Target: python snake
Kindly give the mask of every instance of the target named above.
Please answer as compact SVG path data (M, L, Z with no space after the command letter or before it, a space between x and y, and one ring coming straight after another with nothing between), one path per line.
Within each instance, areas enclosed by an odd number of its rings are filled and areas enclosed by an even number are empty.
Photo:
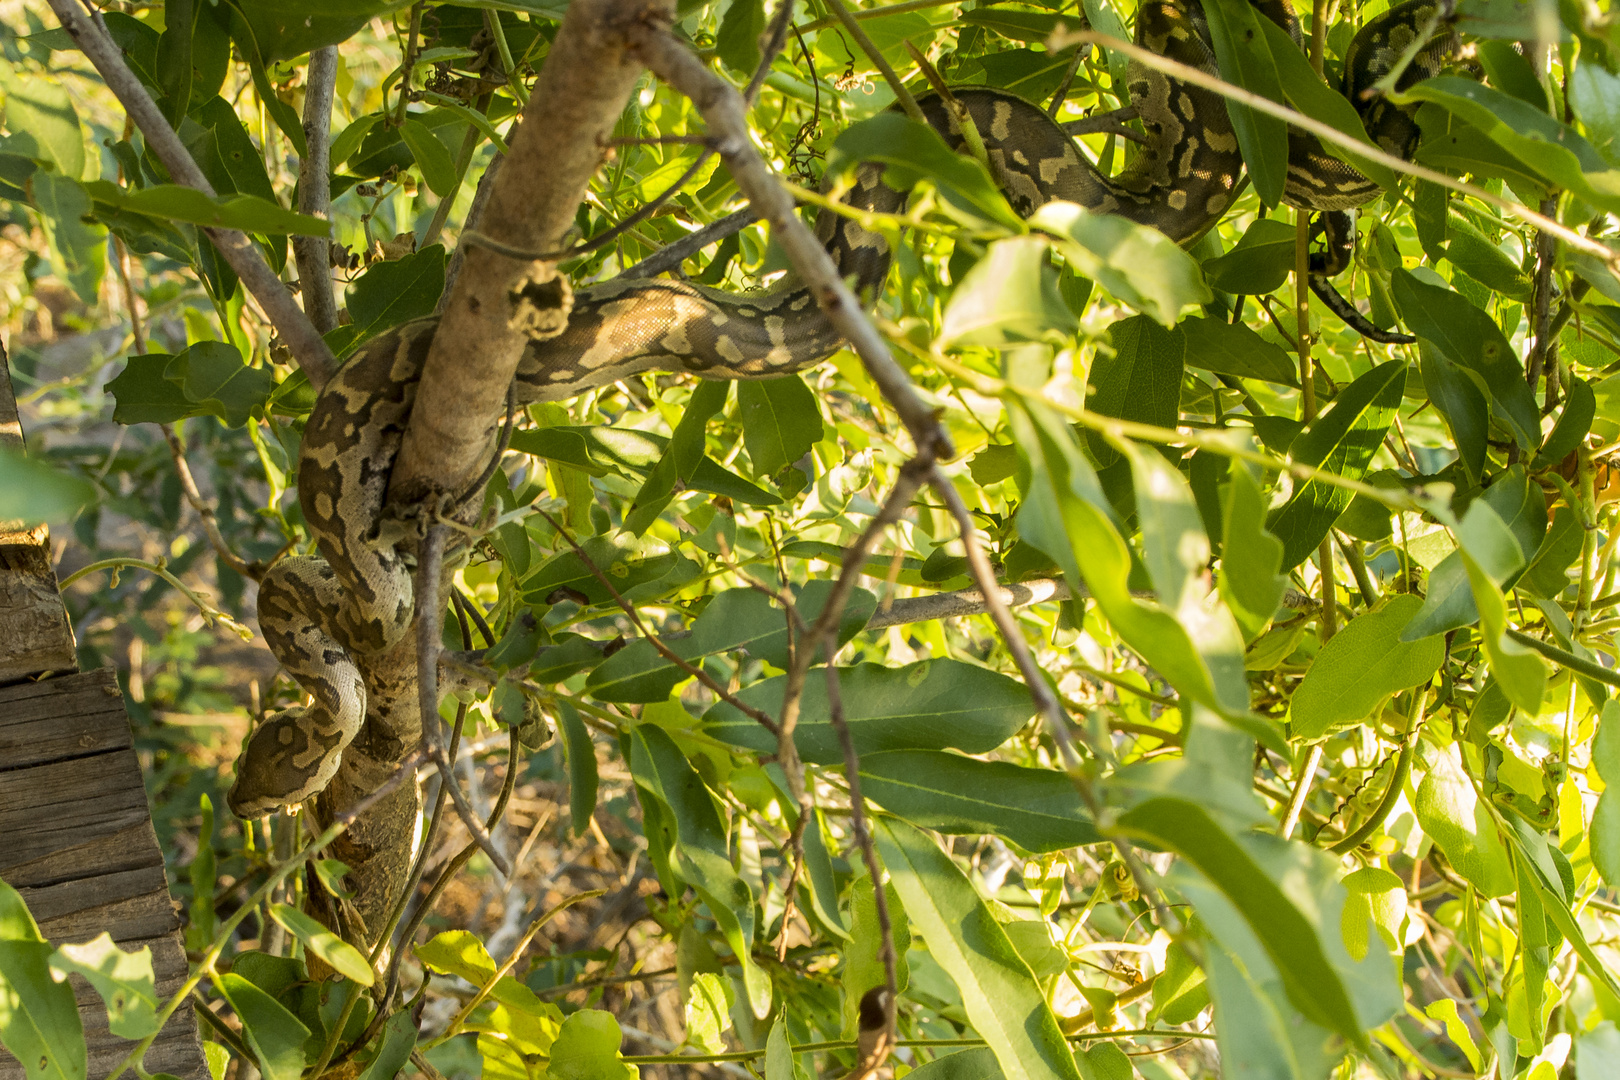
M300 504L320 554L281 559L265 576L259 594L259 621L271 650L313 701L270 716L253 732L238 762L228 804L240 817L259 817L314 796L327 785L367 716L366 659L398 644L413 621L413 534L384 511L390 470L401 443L437 320L406 323L368 342L322 390L304 431L299 466ZM1243 159L1222 97L1133 63L1126 84L1147 139L1123 173L1106 178L1083 157L1070 136L1040 108L1000 89L959 88L953 94L973 119L1011 207L1023 216L1058 198L1154 227L1182 244L1192 243L1220 220L1238 193ZM562 334L530 345L519 367L512 393L517 404L564 399L649 369L684 371L715 379L766 378L801 370L830 356L842 343L807 289L790 287L768 294L739 295L676 280L616 280L578 290ZM1308 210L1335 212L1367 202L1380 189L1303 133L1291 132L1285 199ZM1361 92L1389 69L1434 9L1433 0L1410 0L1362 27L1346 51L1346 94L1361 107ZM1136 42L1148 50L1214 74L1217 68L1201 0L1148 0L1137 13ZM857 292L877 293L888 275L890 254L883 239L844 216L823 210L816 225L842 273L853 277ZM1375 141L1394 154L1409 157L1418 133L1408 113L1378 98L1364 112ZM862 166L845 200L864 210L889 213L902 209L906 196L884 184L882 167ZM1449 34L1422 49L1402 85L1438 70L1455 48ZM939 96L919 100L929 121L955 149L963 143L956 119ZM1265 0L1254 5L1299 40L1299 25L1287 0Z

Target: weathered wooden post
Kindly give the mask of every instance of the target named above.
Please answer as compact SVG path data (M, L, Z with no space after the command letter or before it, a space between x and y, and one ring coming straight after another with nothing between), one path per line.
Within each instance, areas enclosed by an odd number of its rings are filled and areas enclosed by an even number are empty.
M52 943L88 941L106 930L123 949L151 948L160 1000L173 993L185 979L187 968L178 915L172 901L121 693L111 669L78 672L73 636L51 563L47 529L0 522L0 878L18 890ZM209 1078L190 1002L179 1009L146 1053L144 1068L192 1080ZM108 1032L105 1007L88 983L73 977L87 1041L89 1078L103 1078L127 1055L133 1044ZM5 352L0 346L0 446L21 451L22 433ZM25 1080L22 1064L0 1049L0 1080Z

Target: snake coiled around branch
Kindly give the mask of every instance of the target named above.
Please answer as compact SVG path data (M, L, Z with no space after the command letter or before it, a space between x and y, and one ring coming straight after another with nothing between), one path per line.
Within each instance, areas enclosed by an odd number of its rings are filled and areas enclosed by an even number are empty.
M412 523L387 514L386 492L437 321L411 321L366 343L322 391L304 432L299 467L299 499L319 554L285 558L270 569L261 586L258 617L270 647L312 702L274 714L254 731L239 760L228 803L240 817L257 817L311 798L326 786L367 717L385 706L366 690L367 659L393 648L414 619ZM1224 99L1133 63L1127 88L1147 139L1126 169L1110 179L1091 165L1068 134L1039 107L997 88L957 88L953 95L971 116L1014 211L1026 216L1048 201L1064 200L1151 226L1182 244L1194 241L1217 223L1238 194L1243 162ZM562 333L528 347L511 390L516 403L555 401L655 368L719 379L766 379L814 366L842 344L807 288L744 296L677 280L616 280L578 290ZM1380 189L1306 135L1293 132L1285 199L1306 209L1337 213L1372 199ZM1217 67L1200 0L1150 0L1139 9L1135 40L1149 50L1213 74ZM1432 0L1415 0L1396 6L1360 30L1348 48L1346 91L1353 98L1388 71L1434 9ZM888 275L891 255L883 239L844 216L823 210L817 225L842 274L853 276L858 292L878 293ZM1417 127L1403 110L1378 100L1365 112L1375 141L1396 155L1410 155ZM905 196L884 184L882 167L862 166L845 200L863 210L891 213L903 208ZM955 117L937 95L919 99L929 122L955 147L963 142ZM1421 50L1405 81L1434 72L1455 46L1446 36ZM1298 24L1286 0L1268 0L1255 6L1299 38Z

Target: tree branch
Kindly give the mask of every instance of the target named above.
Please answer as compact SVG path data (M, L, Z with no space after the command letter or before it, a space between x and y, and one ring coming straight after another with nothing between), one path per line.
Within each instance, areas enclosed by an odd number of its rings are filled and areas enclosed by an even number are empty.
M125 63L120 49L74 0L49 0L52 10L142 132L149 148L169 173L172 180L215 197L215 191L145 88ZM256 300L315 388L320 389L336 369L336 362L324 340L283 283L270 268L251 239L237 229L205 228L201 229Z
M570 6L510 145L512 150L492 186L480 230L519 250L549 251L560 247L642 68L626 49L628 29L648 21L665 22L673 5L657 0L576 0ZM483 247L468 247L424 368L416 399L432 403L432 408L414 410L390 482L390 501L409 504L434 491L460 491L483 469L519 360L530 339L514 316L559 301L566 287L547 284L556 267L514 259Z
M330 218L330 127L338 58L336 45L311 50L302 124L308 153L300 163L299 190L299 212L323 219ZM338 320L330 264L330 239L326 237L298 236L292 240L305 311L316 329L323 334L337 326Z

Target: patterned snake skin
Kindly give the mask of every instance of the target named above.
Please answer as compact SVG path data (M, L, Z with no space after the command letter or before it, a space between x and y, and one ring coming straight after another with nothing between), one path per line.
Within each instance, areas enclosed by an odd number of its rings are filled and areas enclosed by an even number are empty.
M404 433L437 321L409 322L367 343L323 389L304 432L299 471L300 502L320 555L285 558L271 569L261 585L258 620L272 651L313 701L276 713L255 730L239 760L228 803L239 817L258 817L304 801L326 787L367 715L361 665L400 641L413 620L410 550L415 536L383 512L390 472ZM1012 207L1026 217L1044 203L1062 199L1154 227L1180 243L1192 242L1219 221L1237 194L1243 162L1223 98L1133 64L1127 86L1148 139L1124 172L1110 179L1099 174L1060 126L1038 107L999 89L963 88L953 92L973 118ZM619 280L578 290L563 333L528 347L513 387L517 403L561 400L649 369L681 371L716 379L769 378L816 365L842 344L806 288L745 296L674 280ZM1338 211L1367 202L1380 189L1307 136L1293 132L1285 199L1310 210ZM1200 0L1152 0L1139 10L1136 41L1151 51L1214 74L1216 65ZM1361 30L1347 52L1347 94L1360 105L1359 91L1387 71L1433 10L1433 0L1415 0L1394 7ZM883 240L842 216L823 210L816 225L842 272L854 278L857 292L878 293L888 275L890 254ZM1376 100L1366 114L1370 131L1391 152L1407 156L1415 143L1416 125L1398 108ZM846 201L868 211L897 212L906 198L883 183L881 167L861 167ZM953 117L938 97L919 101L932 124L954 148L963 142ZM1452 54L1448 35L1425 48L1407 79L1433 72ZM1298 23L1285 0L1255 5L1298 38Z

